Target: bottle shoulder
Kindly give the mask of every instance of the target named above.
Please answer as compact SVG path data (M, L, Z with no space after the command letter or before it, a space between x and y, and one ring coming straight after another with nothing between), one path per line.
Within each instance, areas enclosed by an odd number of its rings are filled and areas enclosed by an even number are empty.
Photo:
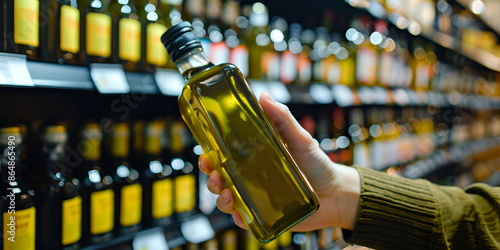
M204 84L218 76L228 75L241 73L237 66L233 64L229 63L223 63L221 64L204 67L196 70L196 69L189 73L186 78L187 79L186 84L188 86L195 84Z

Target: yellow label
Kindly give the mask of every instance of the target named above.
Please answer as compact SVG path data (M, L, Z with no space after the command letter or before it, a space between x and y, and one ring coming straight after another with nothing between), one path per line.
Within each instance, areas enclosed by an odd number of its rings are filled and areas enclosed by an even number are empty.
M114 226L114 192L110 189L106 189L108 190L99 191L91 193L91 221L90 230L92 234L99 234L108 232L112 230Z
M132 19L127 18L123 18L119 20L119 55L120 59L136 62L139 61L140 57L141 41L140 42L141 30L141 25L139 21Z
M63 201L62 208L62 245L67 245L72 244L80 240L81 236L82 207L82 200L80 196L79 196Z
M187 212L194 209L195 203L195 179L194 175L190 174L179 176L175 178L175 212L180 213Z
M162 180L158 180L153 182L152 187L152 218L157 219L164 218L172 215L173 211L173 187L171 179L164 179Z
M146 48L146 59L149 64L157 65L162 66L166 64L168 60L168 56L167 52L160 39L160 37L167 31L167 27L160 24L152 23L147 25L146 32L147 45Z
M140 223L142 215L142 185L138 183L129 185L122 187L121 193L120 220L120 224L125 227L134 225Z
M39 0L14 0L14 42L17 44L29 45L31 46L38 47L39 43Z
M86 51L88 55L105 57L109 57L111 53L111 23L112 25L111 17L105 14L97 13L88 13L86 17Z
M125 157L129 155L129 147L130 133L129 128L127 123L120 123L115 126L112 137L112 143L111 152L114 157Z
M339 82L340 83L344 85L352 87L353 86L355 81L354 76L355 66L354 62L351 57L350 57L340 61L341 69L340 77Z
M78 54L79 50L79 37L80 13L78 9L64 4L61 8L60 32L60 50Z
M27 209L21 210L13 210L3 213L3 250L31 250L35 249L35 223L36 219L35 206Z

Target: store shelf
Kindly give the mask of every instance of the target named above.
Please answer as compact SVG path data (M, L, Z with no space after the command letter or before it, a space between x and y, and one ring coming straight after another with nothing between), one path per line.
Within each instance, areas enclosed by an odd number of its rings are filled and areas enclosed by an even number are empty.
M112 240L102 243L83 247L82 250L105 249L132 249L134 241L149 235L161 233L161 235L157 235L160 239L157 240L165 241L169 248L173 248L185 245L188 241L189 237L184 236L181 228L182 222L177 222L173 225L168 227L158 227L148 228L132 234L114 237ZM201 214L196 214L185 219L182 221L191 221L199 217L203 217L208 219L211 226L210 230L214 232L221 232L229 229L235 227L234 223L231 216L218 211L213 214L208 216ZM196 233L200 235L203 233L199 227L200 231Z
M490 53L478 48L465 44L461 42L449 35L435 30L421 32L422 36L444 47L452 50L492 70L500 72L500 57Z
M500 57L481 49L465 44L449 35L435 30L423 30L420 35L431 41L466 57L489 69L500 72ZM371 7L372 2L365 5L359 6L354 6L350 5L351 7L362 11L369 14L373 17L378 19L382 19L387 21L398 27L397 22L399 15L391 13L386 13L384 9L376 8L380 11L373 11ZM407 32L410 32L406 29Z
M486 6L486 12L478 15L473 13L471 10L471 14L472 13L478 17L482 22L492 30L495 31L497 35L500 35L500 24L499 22L495 22L492 20L485 17L485 14L491 11L492 10L488 10L488 6ZM470 10L470 5L472 2L472 0L454 0L458 3L464 8L468 10Z

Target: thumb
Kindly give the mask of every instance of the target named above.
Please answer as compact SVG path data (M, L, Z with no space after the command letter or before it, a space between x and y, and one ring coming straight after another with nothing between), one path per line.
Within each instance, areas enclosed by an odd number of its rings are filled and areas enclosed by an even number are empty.
M300 125L290 112L289 108L286 105L276 102L268 93L264 92L260 95L259 101L264 111L277 130L278 133L286 144L289 149L292 150L302 152L309 151L312 147L316 146L316 143L308 132L303 128Z

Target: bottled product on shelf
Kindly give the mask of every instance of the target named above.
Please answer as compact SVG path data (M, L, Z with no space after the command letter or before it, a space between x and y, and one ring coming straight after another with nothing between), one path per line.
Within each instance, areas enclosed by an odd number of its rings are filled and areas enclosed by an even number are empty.
M111 14L108 8L112 0L83 0L78 6L80 10L80 61L83 63L100 63L111 62L112 48L112 21Z
M83 149L80 155L83 157L80 169L82 171L80 178L82 185L82 225L83 239L86 244L95 244L109 241L114 236L115 222L115 202L114 179L104 167L101 158L101 144L103 140L103 135L98 124L93 122L87 122L80 132L79 136L80 144Z
M5 52L23 54L35 59L40 56L39 29L40 26L39 21L39 8L40 4L39 0L25 0L23 1L5 1L2 5L1 11L2 21L2 46L0 47L0 51Z
M1 242L2 248L6 250L21 249L35 249L36 239L36 213L37 209L35 205L35 192L23 182L22 173L22 164L24 164L23 139L20 127L16 126L4 127L0 128L0 148L1 156L0 163L1 167L0 169L2 180L0 181L1 185L1 208L2 216L0 220L2 223L2 234L0 238Z
M139 231L142 227L142 201L143 187L141 181L141 176L138 170L137 166L133 166L130 162L130 125L126 122L120 122L113 125L110 141L107 148L111 156L107 163L109 168L113 169L114 201L115 205L115 209L114 213L115 217L115 228L116 234L120 234L124 235Z
M81 246L82 228L82 205L81 186L79 180L73 175L76 166L70 166L67 161L67 157L68 134L64 125L61 124L57 125L50 125L45 128L42 140L42 163L46 175L39 184L36 190L38 194L37 202L38 206L37 237L37 246L45 246L51 249L77 249Z
M143 137L142 142L136 150L142 150L144 155L140 163L144 169L143 172L144 200L144 222L149 226L168 226L173 224L174 204L174 186L172 178L173 169L169 161L171 159L164 154L166 145L164 145L166 140L165 121L157 119L150 122L145 126L140 123L134 124L137 128L135 137L139 136Z

